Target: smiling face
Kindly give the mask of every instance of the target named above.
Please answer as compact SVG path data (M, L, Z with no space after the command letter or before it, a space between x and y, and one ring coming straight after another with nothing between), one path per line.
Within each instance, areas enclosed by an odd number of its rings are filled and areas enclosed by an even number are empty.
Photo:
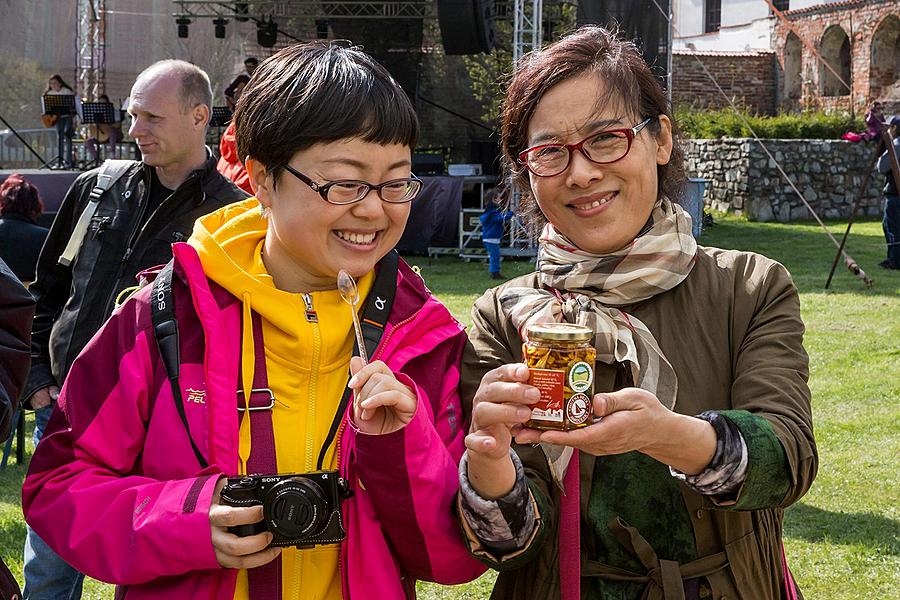
M580 152L573 153L569 166L564 172L551 177L540 177L530 174L530 186L541 212L556 229L583 250L598 254L604 254L621 249L633 240L647 221L658 196L657 165L668 163L672 150L671 121L664 115L659 115L657 134L648 126L636 135L627 156L616 162L603 165L592 163ZM548 90L538 104L528 125L528 147L549 143L575 144L595 133L610 129L632 128L645 118L658 116L629 114L620 102L608 102L598 108L597 98L602 97L603 83L597 74L587 73L561 82Z
M203 146L209 108L202 104L191 108L184 106L180 77L174 74L162 72L139 78L132 88L128 112L133 117L129 133L135 140L142 154L143 162L151 166L165 168L191 162L199 147Z
M394 247L402 235L410 210L410 204L392 204L383 202L374 190L362 200L350 205L334 205L327 202L309 186L284 170L278 177L277 186L273 186L272 177L262 164L250 158L247 165L259 201L267 209L269 225L264 250L265 264L280 290L303 292L335 288L338 270L344 269L357 279L371 271L379 260ZM362 180L374 184L409 176L411 167L411 148L401 144L385 145L364 141L358 137L319 144L294 154L288 165L319 184L341 179Z

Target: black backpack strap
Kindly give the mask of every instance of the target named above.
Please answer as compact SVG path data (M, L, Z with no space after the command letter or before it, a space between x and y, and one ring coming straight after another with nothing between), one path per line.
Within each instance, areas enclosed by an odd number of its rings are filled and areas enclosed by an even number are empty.
M154 335L157 345L166 373L171 385L173 397L179 416L184 426L194 453L202 468L206 468L209 464L200 451L191 435L178 380L180 369L180 357L178 327L175 313L174 294L172 290L172 285L174 269L174 261L170 261L158 274L153 284L151 300L151 311Z
M393 250L379 261L378 269L373 286L368 295L363 311L361 324L367 355L373 357L381 340L396 292L397 275L399 266L399 254ZM346 387L327 436L321 448L317 462L317 470L321 470L326 452L335 438L341 422L346 411L352 392L350 388ZM353 356L360 356L358 346L354 343Z

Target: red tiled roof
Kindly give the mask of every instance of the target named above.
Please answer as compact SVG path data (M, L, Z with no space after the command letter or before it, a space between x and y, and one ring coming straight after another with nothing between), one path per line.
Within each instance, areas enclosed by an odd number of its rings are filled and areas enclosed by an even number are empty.
M763 50L741 51L726 51L704 50L677 49L672 52L676 55L701 56L735 57L769 56L775 53L772 51Z
M840 10L845 8L849 8L866 4L879 2L877 0L844 0L836 2L818 4L804 8L781 11L785 16L789 16L801 15L818 12L829 12L833 10Z

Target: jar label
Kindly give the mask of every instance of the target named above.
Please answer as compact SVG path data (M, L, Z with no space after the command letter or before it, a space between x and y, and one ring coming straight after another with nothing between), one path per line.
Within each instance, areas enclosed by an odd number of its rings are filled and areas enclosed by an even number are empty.
M566 414L569 422L575 425L580 425L587 422L588 418L591 413L591 403L590 399L586 394L580 393L575 393L569 399L566 408Z
M541 398L537 403L532 405L532 419L544 421L563 422L563 406L565 382L565 372L560 370L536 369L529 369L529 384L540 390Z
M591 365L586 362L581 361L573 364L568 373L569 385L574 392L584 392L590 388L593 382L593 370Z

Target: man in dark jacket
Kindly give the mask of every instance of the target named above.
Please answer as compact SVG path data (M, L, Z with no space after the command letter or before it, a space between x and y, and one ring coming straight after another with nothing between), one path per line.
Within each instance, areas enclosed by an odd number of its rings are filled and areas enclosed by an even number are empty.
M74 359L111 313L121 293L136 284L139 271L171 260L171 244L188 238L196 218L248 196L217 172L215 159L204 144L212 97L208 75L197 67L184 61L166 60L153 64L139 75L131 91L129 111L132 117L130 132L142 153L142 162L132 162L105 192L97 189L110 171L93 170L77 178L63 201L39 258L35 283L30 288L38 304L32 334L32 368L21 400L36 411L35 439L40 439L54 401ZM80 598L83 576L60 560L29 528L25 551L25 598ZM79 245L71 242L79 239L79 219L88 227ZM99 199L87 214L92 192Z
M4 442L10 433L11 422L15 413L19 390L26 377L30 361L29 346L31 323L34 312L34 301L32 297L5 263L0 258L0 445ZM16 581L0 559L0 596L18 594L18 587Z
M885 150L878 160L877 167L878 172L885 175L886 180L883 192L884 198L883 229L887 246L887 258L878 265L882 267L895 270L900 269L900 192L898 192L898 185L891 168L891 156L889 151ZM895 155L900 156L900 116L894 116L890 123L890 136L892 140Z
M12 419L16 411L19 392L27 374L30 360L29 345L32 319L34 312L34 300L7 265L0 258L0 443L4 442L10 433Z

